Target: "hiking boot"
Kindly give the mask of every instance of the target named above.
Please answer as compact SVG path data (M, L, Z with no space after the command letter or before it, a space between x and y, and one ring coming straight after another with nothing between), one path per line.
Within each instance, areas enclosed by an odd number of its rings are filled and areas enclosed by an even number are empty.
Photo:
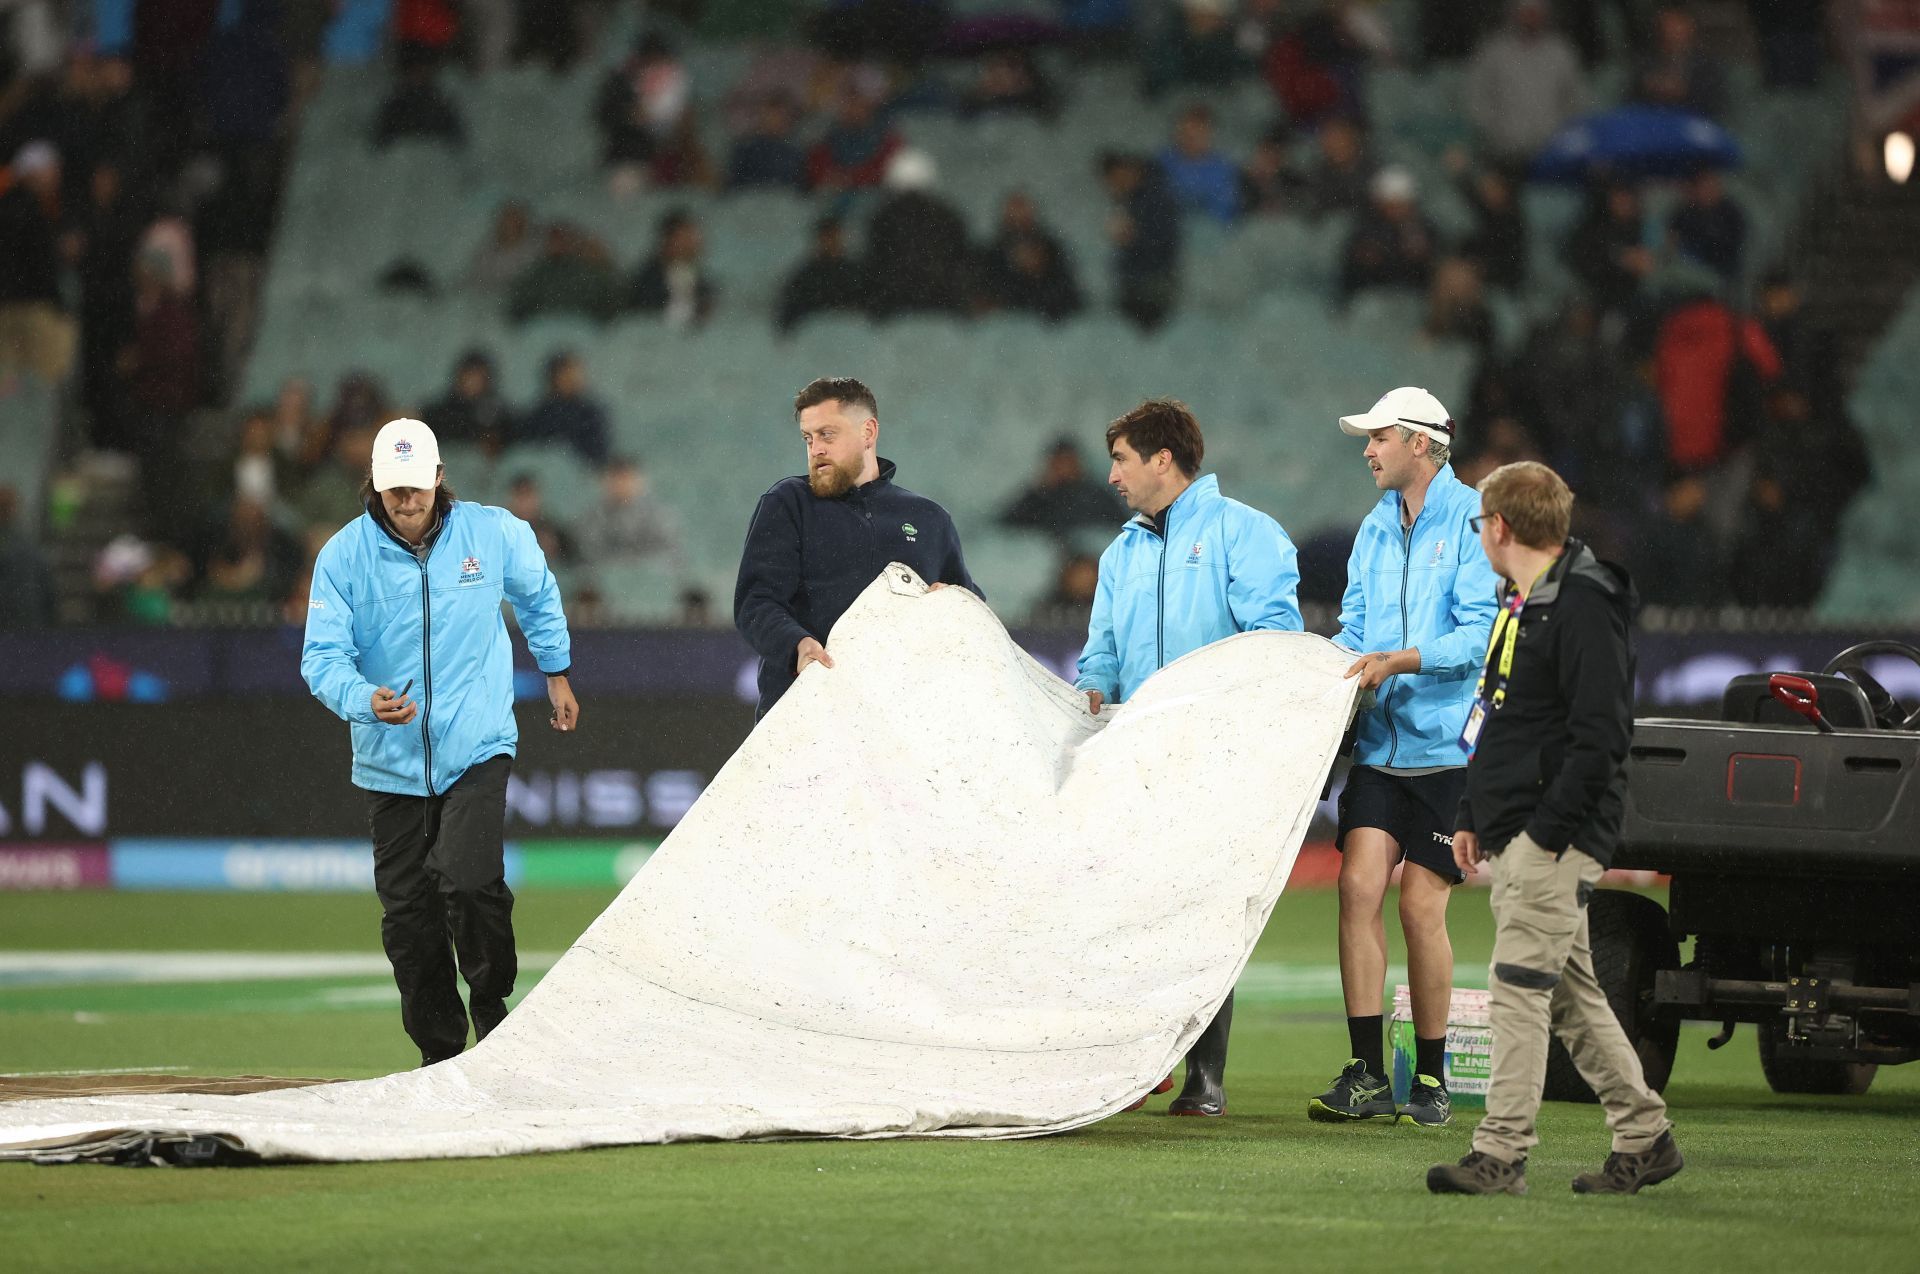
M1572 1182L1573 1192L1585 1194L1634 1194L1644 1187L1662 1182L1678 1173L1685 1163L1671 1132L1662 1133L1646 1150L1636 1153L1611 1152L1600 1171L1578 1175Z
M1181 1093L1169 1104L1168 1115L1179 1116L1218 1117L1225 1113L1224 1075L1233 1010L1233 994L1230 990L1214 1018L1198 1038L1187 1054L1185 1079Z
M1407 1104L1399 1110L1399 1121L1423 1127L1443 1127L1451 1123L1450 1094L1440 1081L1429 1075L1416 1074L1411 1085Z
M1351 1059L1326 1093L1310 1099L1308 1111L1310 1119L1323 1122L1343 1123L1382 1118L1392 1120L1397 1114L1389 1084L1368 1072L1365 1063L1358 1059Z
M1470 1194L1479 1195L1503 1193L1522 1195L1527 1193L1524 1159L1512 1164L1476 1150L1469 1153L1456 1164L1435 1165L1427 1174L1427 1186L1434 1194Z

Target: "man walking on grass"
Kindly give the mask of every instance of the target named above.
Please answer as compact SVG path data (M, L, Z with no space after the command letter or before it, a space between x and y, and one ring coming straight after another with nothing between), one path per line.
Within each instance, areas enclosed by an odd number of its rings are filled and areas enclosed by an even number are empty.
M1522 462L1499 467L1481 483L1482 511L1473 521L1488 559L1506 582L1476 698L1461 737L1472 751L1452 849L1463 873L1484 860L1490 865L1495 938L1491 969L1492 1072L1485 1113L1464 1159L1431 1168L1426 1182L1433 1193L1525 1194L1550 1036L1558 1036L1604 1108L1614 1147L1600 1170L1573 1178L1576 1193L1629 1194L1672 1177L1684 1167L1662 1099L1646 1085L1641 1063L1593 974L1586 907L1618 839L1626 785L1623 765L1632 735L1633 652L1629 630L1637 600L1629 577L1568 534L1573 495L1557 474L1537 462Z

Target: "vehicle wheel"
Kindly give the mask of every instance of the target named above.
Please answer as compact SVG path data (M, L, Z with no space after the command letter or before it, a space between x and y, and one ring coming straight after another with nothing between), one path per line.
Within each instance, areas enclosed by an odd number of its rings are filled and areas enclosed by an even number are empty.
M1678 1040L1680 1020L1677 1014L1657 1011L1653 1002L1655 973L1679 967L1678 945L1669 930L1665 908L1648 896L1617 889L1596 890L1589 904L1589 935L1595 974L1628 1038L1639 1054L1647 1084L1657 1092L1663 1091L1670 1076ZM1598 1098L1579 1073L1563 1045L1556 1039L1550 1041L1544 1095L1547 1100L1594 1103Z
M1877 1072L1877 1064L1804 1059L1796 1056L1784 1044L1785 1025L1770 1026L1757 1031L1760 1062L1763 1073L1773 1092L1787 1094L1861 1095L1867 1092Z

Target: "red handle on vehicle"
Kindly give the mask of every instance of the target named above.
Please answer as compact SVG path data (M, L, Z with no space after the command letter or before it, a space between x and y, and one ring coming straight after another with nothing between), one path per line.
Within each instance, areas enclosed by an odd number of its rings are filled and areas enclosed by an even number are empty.
M1820 732L1831 733L1834 729L1821 712L1817 688L1806 678L1785 673L1774 673L1769 678L1769 690L1775 700L1810 721Z

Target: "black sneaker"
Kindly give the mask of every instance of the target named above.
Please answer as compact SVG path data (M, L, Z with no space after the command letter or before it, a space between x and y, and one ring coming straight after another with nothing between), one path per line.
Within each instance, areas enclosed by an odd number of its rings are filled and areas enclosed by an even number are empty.
M1511 1163L1475 1150L1455 1164L1436 1165L1428 1171L1427 1180L1428 1189L1434 1194L1468 1194L1479 1195L1503 1193L1522 1195L1528 1193L1525 1175L1526 1159Z
M1407 1104L1399 1110L1399 1122L1434 1128L1446 1126L1451 1123L1450 1093L1439 1080L1424 1074L1416 1074L1411 1085Z
M1389 1084L1371 1074L1362 1060L1351 1058L1328 1091L1309 1100L1309 1119L1323 1122L1346 1123L1383 1118L1391 1121L1397 1114Z
M1684 1159L1670 1132L1663 1132L1644 1152L1631 1153L1611 1152L1599 1172L1581 1174L1572 1181L1573 1192L1585 1194L1635 1194L1642 1188L1663 1182L1678 1173L1684 1167Z

